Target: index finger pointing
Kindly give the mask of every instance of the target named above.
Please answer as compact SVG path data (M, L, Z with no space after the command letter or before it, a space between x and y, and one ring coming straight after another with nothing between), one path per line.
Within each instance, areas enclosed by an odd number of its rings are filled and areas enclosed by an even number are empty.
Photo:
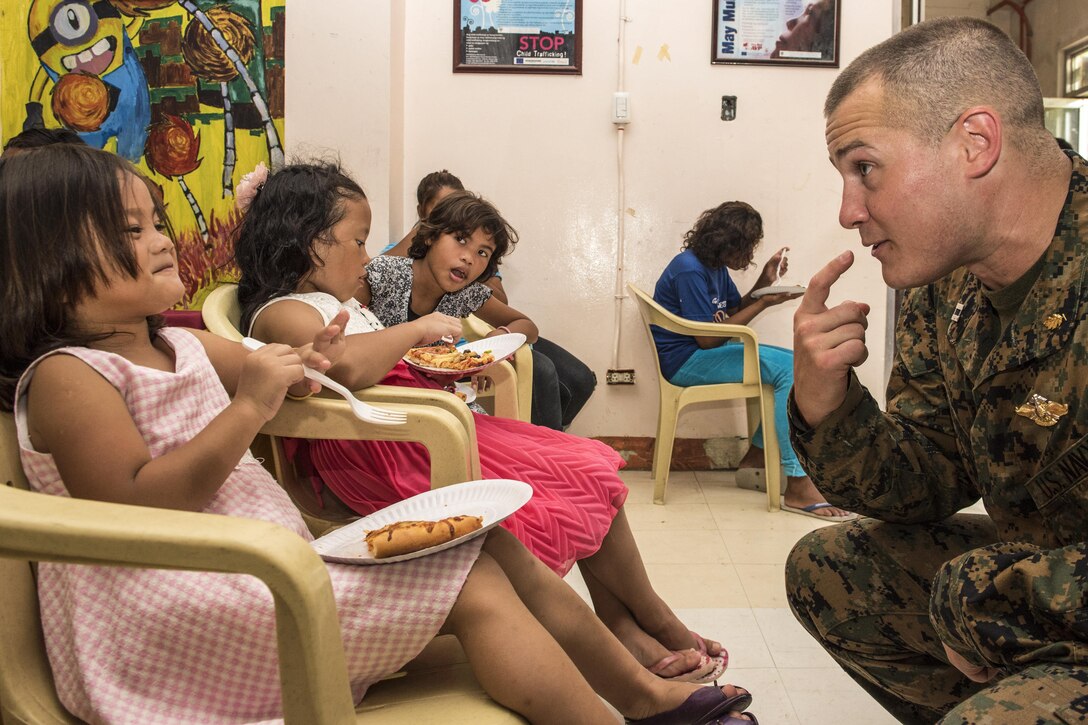
M802 299L797 311L801 313L818 313L826 310L826 303L832 286L852 265L854 260L852 251L847 250L830 261L812 277Z

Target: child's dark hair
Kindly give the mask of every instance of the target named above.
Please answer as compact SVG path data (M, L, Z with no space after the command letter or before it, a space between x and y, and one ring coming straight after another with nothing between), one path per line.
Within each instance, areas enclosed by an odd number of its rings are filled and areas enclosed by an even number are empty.
M15 150L19 151L57 144L68 144L85 146L86 144L78 134L66 128L31 127L12 137L4 146L4 151Z
M135 277L138 272L137 260L127 232L128 225L121 182L128 176L149 183L132 164L117 155L83 145L55 144L0 158L0 304L5 312L0 316L0 408L12 410L16 382L29 364L45 353L65 346L85 346L110 334L80 332L72 317L73 307L95 293L96 286L107 283L108 275L114 271ZM157 212L173 238L158 194L151 193ZM153 334L162 324L161 315L148 318Z
M700 263L713 270L728 265L740 270L751 263L754 250L763 236L762 220L760 214L748 204L740 201L730 201L703 212L694 225L685 235L682 249L691 249Z
M464 186L460 179L447 170L443 169L428 174L422 178L417 188L416 196L419 210L430 204L441 189L448 188L455 190L464 190Z
M457 191L442 199L431 211L427 218L420 221L419 228L406 255L413 259L424 259L432 243L443 234L462 234L469 237L478 229L483 229L495 246L495 253L489 257L486 269L476 281L483 282L494 276L503 257L510 252L519 239L517 233L491 203L470 191Z
M344 216L344 199L367 199L363 189L334 162L293 163L271 174L253 200L236 232L235 243L235 259L240 270L238 296L242 311L241 323L243 331L247 329L254 313L265 303L275 298L295 292L301 280L315 266L314 245L332 243L331 230Z

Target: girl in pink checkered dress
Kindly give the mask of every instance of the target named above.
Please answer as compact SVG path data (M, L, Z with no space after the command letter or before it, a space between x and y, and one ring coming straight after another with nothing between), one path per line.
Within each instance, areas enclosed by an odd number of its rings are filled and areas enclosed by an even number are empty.
M163 208L147 181L128 162L104 151L62 144L0 159L0 255L5 265L0 282L0 404L15 412L23 465L32 487L46 494L241 516L276 522L307 538L309 533L285 494L246 449L250 440L277 411L286 392L308 393L301 365L326 369L343 354L345 315L338 315L303 346L270 345L254 353L202 331L159 327L158 313L177 303L183 290ZM751 698L742 690L664 681L641 667L573 592L508 533L497 530L440 553L378 568L329 565L354 697L362 698L369 684L397 670L440 631L458 636L482 685L495 699L536 722L609 722L610 716L594 690L636 723L734 722ZM46 646L61 702L77 717L91 723L207 722L234 723L277 720L281 710L271 593L255 579L240 575L41 563L38 590Z

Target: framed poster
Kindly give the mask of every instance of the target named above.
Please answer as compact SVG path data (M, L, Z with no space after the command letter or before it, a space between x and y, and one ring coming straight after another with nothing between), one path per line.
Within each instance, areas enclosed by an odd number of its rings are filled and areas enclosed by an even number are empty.
M713 9L711 62L717 64L748 63L776 65L839 67L839 36L841 0L712 0Z
M582 16L582 0L454 0L453 72L477 72L581 74Z

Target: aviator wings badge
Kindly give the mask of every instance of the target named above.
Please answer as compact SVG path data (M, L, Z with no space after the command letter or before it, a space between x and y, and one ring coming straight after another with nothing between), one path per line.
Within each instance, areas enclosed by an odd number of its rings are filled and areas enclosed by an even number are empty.
M1016 408L1015 412L1019 415L1028 418L1040 426L1049 427L1055 425L1061 417L1068 413L1068 405L1051 401L1037 394L1032 394L1028 401Z

